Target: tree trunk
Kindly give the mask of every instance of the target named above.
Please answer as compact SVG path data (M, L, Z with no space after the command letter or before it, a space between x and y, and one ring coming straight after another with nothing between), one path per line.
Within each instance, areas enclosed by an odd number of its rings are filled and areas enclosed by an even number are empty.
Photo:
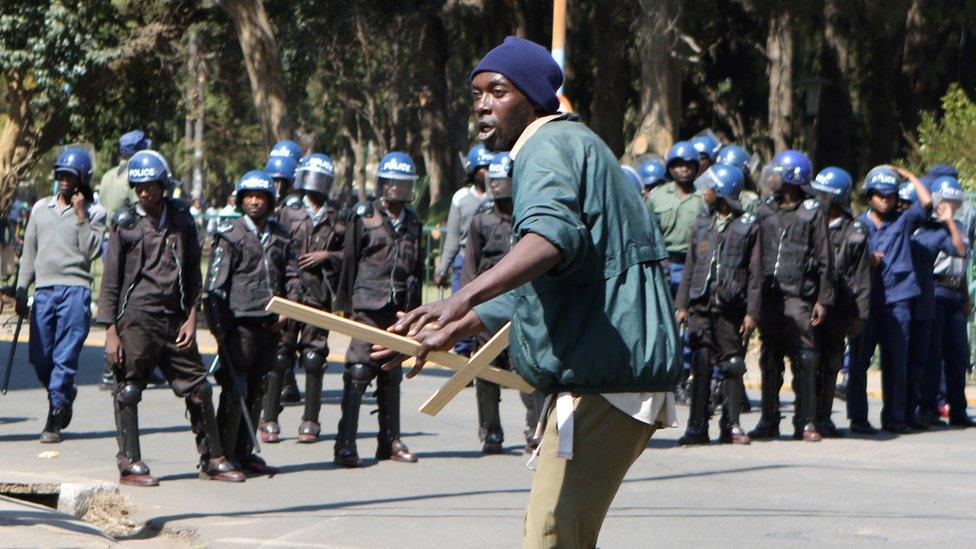
M262 136L266 145L269 149L277 140L291 138L292 126L287 114L282 68L274 35L261 0L227 0L226 8L232 19L241 48L248 74L255 108L262 130Z
M640 121L636 134L627 148L625 160L629 161L635 157L649 152L666 153L673 143L680 127L681 89L681 72L677 62L672 56L672 51L679 39L682 16L682 0L640 0L640 11L639 26L636 30L640 68Z
M856 150L853 144L853 139L856 134L855 116L853 109L855 99L849 76L852 70L851 63L852 45L850 39L850 29L853 23L845 18L841 0L828 0L824 6L824 33L825 41L821 56L821 77L824 83L820 108L817 118L817 165L838 165L856 174L858 168Z
M627 68L626 51L631 38L629 34L629 23L632 19L629 14L620 13L626 7L608 2L596 2L591 12L590 22L591 28L600 30L591 34L594 50L593 81L599 85L594 86L590 110L590 126L607 144L617 157L624 155L625 145L623 131L624 119L630 87Z
M768 116L769 136L776 151L781 151L790 148L794 132L793 123L794 98L793 78L794 39L792 27L792 18L790 13L785 7L770 13L766 46L766 51L768 60L767 73L769 83Z
M429 205L438 203L443 197L451 195L455 189L459 174L455 150L456 144L450 143L449 109L446 86L448 74L449 42L446 28L438 13L432 10L427 14L427 20L422 33L418 58L421 64L420 70L424 84L420 92L420 105L421 149L428 177Z
M927 61L925 57L925 43L928 38L925 27L925 20L921 0L912 0L906 14L901 71L902 77L898 90L903 122L910 128L914 129L920 121L921 100L928 95L925 74L925 65Z

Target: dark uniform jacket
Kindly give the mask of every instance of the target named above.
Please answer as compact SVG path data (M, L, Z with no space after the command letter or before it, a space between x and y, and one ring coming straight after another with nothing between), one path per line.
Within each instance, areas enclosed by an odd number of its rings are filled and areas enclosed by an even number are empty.
M863 223L845 214L828 226L828 232L834 256L834 263L837 276L836 305L856 312L860 319L867 320L870 309L871 283L871 270L868 252L868 229Z
M777 288L787 297L795 297L829 306L834 302L836 281L833 264L833 255L827 231L826 215L818 199L809 198L790 208L781 208L778 198L774 196L766 200L757 212L761 233L764 288Z
M464 286L499 262L511 249L512 225L512 216L501 212L495 205L492 200L486 200L479 207L473 215L471 219L467 235L467 245L461 275L461 285Z
M305 293L297 264L297 257L286 229L273 218L268 218L264 237L260 237L250 230L246 223L247 217L243 216L231 222L219 226L213 242L206 286L207 292L224 292L231 312L235 318L261 318L273 316L264 309L273 296L284 296L292 300L300 300Z
M337 309L350 313L354 310L367 311L377 311L391 305L400 310L408 310L420 305L425 253L421 245L422 225L416 212L404 207L404 219L395 231L391 219L377 203L365 202L356 206L353 218L347 223L345 249L335 305Z
M762 277L762 264L760 234L755 215L747 213L731 217L720 232L717 223L717 214L707 207L698 216L692 226L692 236L681 281L677 292L675 305L679 309L687 309L692 305L715 311L732 311L741 310L758 321L760 311L760 300Z
M303 253L322 251L331 252L325 263L309 270L302 270L306 293L305 300L309 304L331 308L331 301L337 286L343 262L346 225L352 213L346 208L340 209L328 202L314 217L308 217L307 227L302 244Z
M186 205L180 201L167 198L165 202L165 224L158 230L152 217L139 214L135 206L123 208L114 213L104 265L96 322L106 326L115 323L122 315L127 306L135 307L144 312L154 314L179 314L185 318L199 302L202 283L200 271L201 250L195 223Z

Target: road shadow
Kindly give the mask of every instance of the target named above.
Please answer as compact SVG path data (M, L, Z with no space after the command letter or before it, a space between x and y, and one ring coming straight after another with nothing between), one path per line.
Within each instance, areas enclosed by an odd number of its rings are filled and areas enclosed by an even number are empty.
M25 417L0 417L0 425L5 425L19 423L27 421L35 418Z
M76 533L96 536L109 542L115 541L96 528L64 515L53 512L38 512L17 510L15 511L0 511L0 527L7 526L30 526L51 527Z
M117 434L116 430L106 431L85 431L75 432L70 430L62 431L63 441L96 439L107 438L115 438ZM144 428L140 429L140 436L162 433L190 432L190 425L177 425L175 426ZM30 441L38 439L39 434L27 433L12 434L0 436L0 443L5 442Z

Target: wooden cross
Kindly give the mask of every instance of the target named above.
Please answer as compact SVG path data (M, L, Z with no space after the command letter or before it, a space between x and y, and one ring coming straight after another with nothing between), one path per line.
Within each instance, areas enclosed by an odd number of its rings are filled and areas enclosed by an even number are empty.
M437 351L428 353L427 361L455 370L454 375L420 407L420 412L434 416L476 377L505 387L517 389L526 393L534 392L534 388L514 372L490 366L491 361L507 348L510 324L506 324L470 359L454 353ZM305 305L278 297L273 297L266 309L297 321L382 346L404 355L417 356L421 345L415 340Z

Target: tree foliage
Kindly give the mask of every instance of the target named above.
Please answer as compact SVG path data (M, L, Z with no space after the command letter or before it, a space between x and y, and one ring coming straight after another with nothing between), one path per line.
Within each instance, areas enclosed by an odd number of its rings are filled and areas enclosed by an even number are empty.
M960 172L961 182L967 191L976 191L976 149L973 145L976 141L976 102L970 99L958 85L953 85L942 99L941 112L929 111L922 113L921 120L917 132L918 136L915 148L911 151L908 160L912 167L921 172L931 165L939 163L954 165Z

